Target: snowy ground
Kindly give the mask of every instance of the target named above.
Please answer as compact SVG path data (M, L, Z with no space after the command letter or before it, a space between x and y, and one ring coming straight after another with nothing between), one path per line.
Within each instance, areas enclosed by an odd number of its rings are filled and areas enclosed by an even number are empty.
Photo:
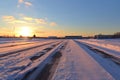
M63 52L63 56L60 62L55 74L53 78L53 80L114 80L114 78L103 68L85 51L77 44L73 41L69 41L69 42L66 48Z
M47 53L47 52L48 51L43 49L50 48L54 48L54 46L52 46L57 44L62 40L55 41L57 40L46 40L48 41L44 40L46 41L41 41L30 44L26 44L26 43L30 43L28 42L22 42L22 44L25 43L25 44L26 45L21 45L21 41L19 45L18 41L17 43L14 43L15 46L11 46L9 45L14 45L11 43L5 43L5 45L3 44L1 44L0 59L0 80L14 80L14 78L18 77L17 74L18 76L21 72L25 72L25 70L29 68L33 68L37 66L40 63L36 60L38 59L34 60L32 58L34 58L34 56L36 56ZM3 56L4 54L8 54L7 55ZM33 60L29 60L31 59L32 59Z
M51 63L54 54L55 55L57 51L60 51L62 55L60 58L59 62L55 63L55 65L49 69L52 76L49 74L50 75L42 74L46 77L50 77L49 80L120 80L120 65L114 61L114 59L119 62L120 62L120 39L111 40L113 39L99 40L94 39L86 40L63 40L57 39L59 40L50 39L52 40L36 39L29 40L17 39L6 39L2 38L4 39L0 39L0 80L44 80L42 79L36 79L40 74L43 70L46 65L47 64L51 64L52 62ZM105 52L105 55L108 54L107 56L113 56L109 58L104 57L104 55ZM101 52L94 51L94 49L99 50L101 51ZM104 52L102 54L102 50ZM64 48L61 47L65 46L64 47Z
M77 41L85 44L95 49L97 49L106 53L112 56L116 57L120 59L120 39L104 39L106 40L102 39L104 40L91 39L89 40L75 40Z
M86 39L82 40L78 40L85 43L91 44L105 48L116 51L120 52L120 39L99 39L101 40L97 39Z

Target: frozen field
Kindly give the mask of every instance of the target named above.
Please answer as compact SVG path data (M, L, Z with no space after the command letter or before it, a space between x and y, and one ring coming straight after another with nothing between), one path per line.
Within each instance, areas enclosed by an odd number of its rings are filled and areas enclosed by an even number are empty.
M82 42L83 42L94 45L98 46L112 50L117 51L119 51L120 53L120 39L103 39L99 40L95 39L86 39L82 40L78 40Z
M105 40L85 39L87 40L82 39L78 40L56 39L28 39L7 39L1 38L0 41L0 80L120 80L120 39L114 39L116 40L109 39Z

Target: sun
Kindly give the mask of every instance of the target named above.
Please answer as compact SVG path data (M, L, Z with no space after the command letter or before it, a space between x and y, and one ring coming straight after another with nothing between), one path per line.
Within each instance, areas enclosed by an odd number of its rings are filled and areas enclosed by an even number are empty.
M27 37L31 37L32 35L32 29L29 27L21 27L18 32L17 34L20 36Z

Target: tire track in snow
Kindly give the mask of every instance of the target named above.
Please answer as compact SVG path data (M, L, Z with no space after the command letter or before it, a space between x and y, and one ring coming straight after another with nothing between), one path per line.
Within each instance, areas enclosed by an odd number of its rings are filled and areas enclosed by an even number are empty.
M8 63L10 64L5 66L6 65L3 65L7 68L9 68L5 70L5 72L9 73L13 74L11 73L15 74L12 72L17 72L15 75L19 74L17 73L20 72L28 67L30 67L32 64L37 62L37 59L40 59L41 57L38 58L33 61L29 59L33 56L36 56L37 53L35 53L40 51L40 53L42 49L44 50L45 48L45 50L49 48L50 46L54 45L59 45L57 44L62 42L60 41L53 41L53 43L45 45L43 45L43 48L42 46L35 48L27 50L23 52L20 52L17 54L21 54L19 55L18 56L17 58L17 56L13 56L13 58L17 59L19 61L17 61L13 59L13 61L16 61L11 63L12 64ZM21 56L20 55L22 55L24 53L25 54L29 54L29 55L25 57L25 55L23 55L23 59ZM1 71L1 73L5 73L3 72ZM9 61L11 60L6 60ZM56 46L52 46L54 47ZM12 58L11 56L10 58ZM11 76L10 74L9 76ZM40 50L39 49L40 47ZM36 51L33 51L34 50ZM30 52L32 53L29 53Z
M0 57L3 57L13 54L20 52L21 52L35 48L39 47L50 44L53 42L49 42L47 43L42 44L35 46L33 46L28 48L22 49L15 51L8 52L3 54L0 54Z

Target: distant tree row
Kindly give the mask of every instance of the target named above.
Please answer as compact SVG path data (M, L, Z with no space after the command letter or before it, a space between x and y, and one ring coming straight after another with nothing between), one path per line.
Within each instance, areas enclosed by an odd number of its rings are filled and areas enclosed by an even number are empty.
M55 39L88 39L92 38L99 39L109 39L120 38L120 32L117 32L112 35L109 35L99 34L91 37L87 36L89 37L76 36L71 36L59 37L55 36L43 37L37 37L35 34L31 37L27 37L30 38L47 38L52 39L50 38ZM0 36L0 38L16 38L18 37L12 36ZM19 38L23 38L25 37L21 35L17 38L21 37Z
M97 35L94 36L95 39L109 39L120 38L120 32L117 32L112 35L105 35L101 34Z
M120 32L116 32L113 36L113 38L120 38Z

